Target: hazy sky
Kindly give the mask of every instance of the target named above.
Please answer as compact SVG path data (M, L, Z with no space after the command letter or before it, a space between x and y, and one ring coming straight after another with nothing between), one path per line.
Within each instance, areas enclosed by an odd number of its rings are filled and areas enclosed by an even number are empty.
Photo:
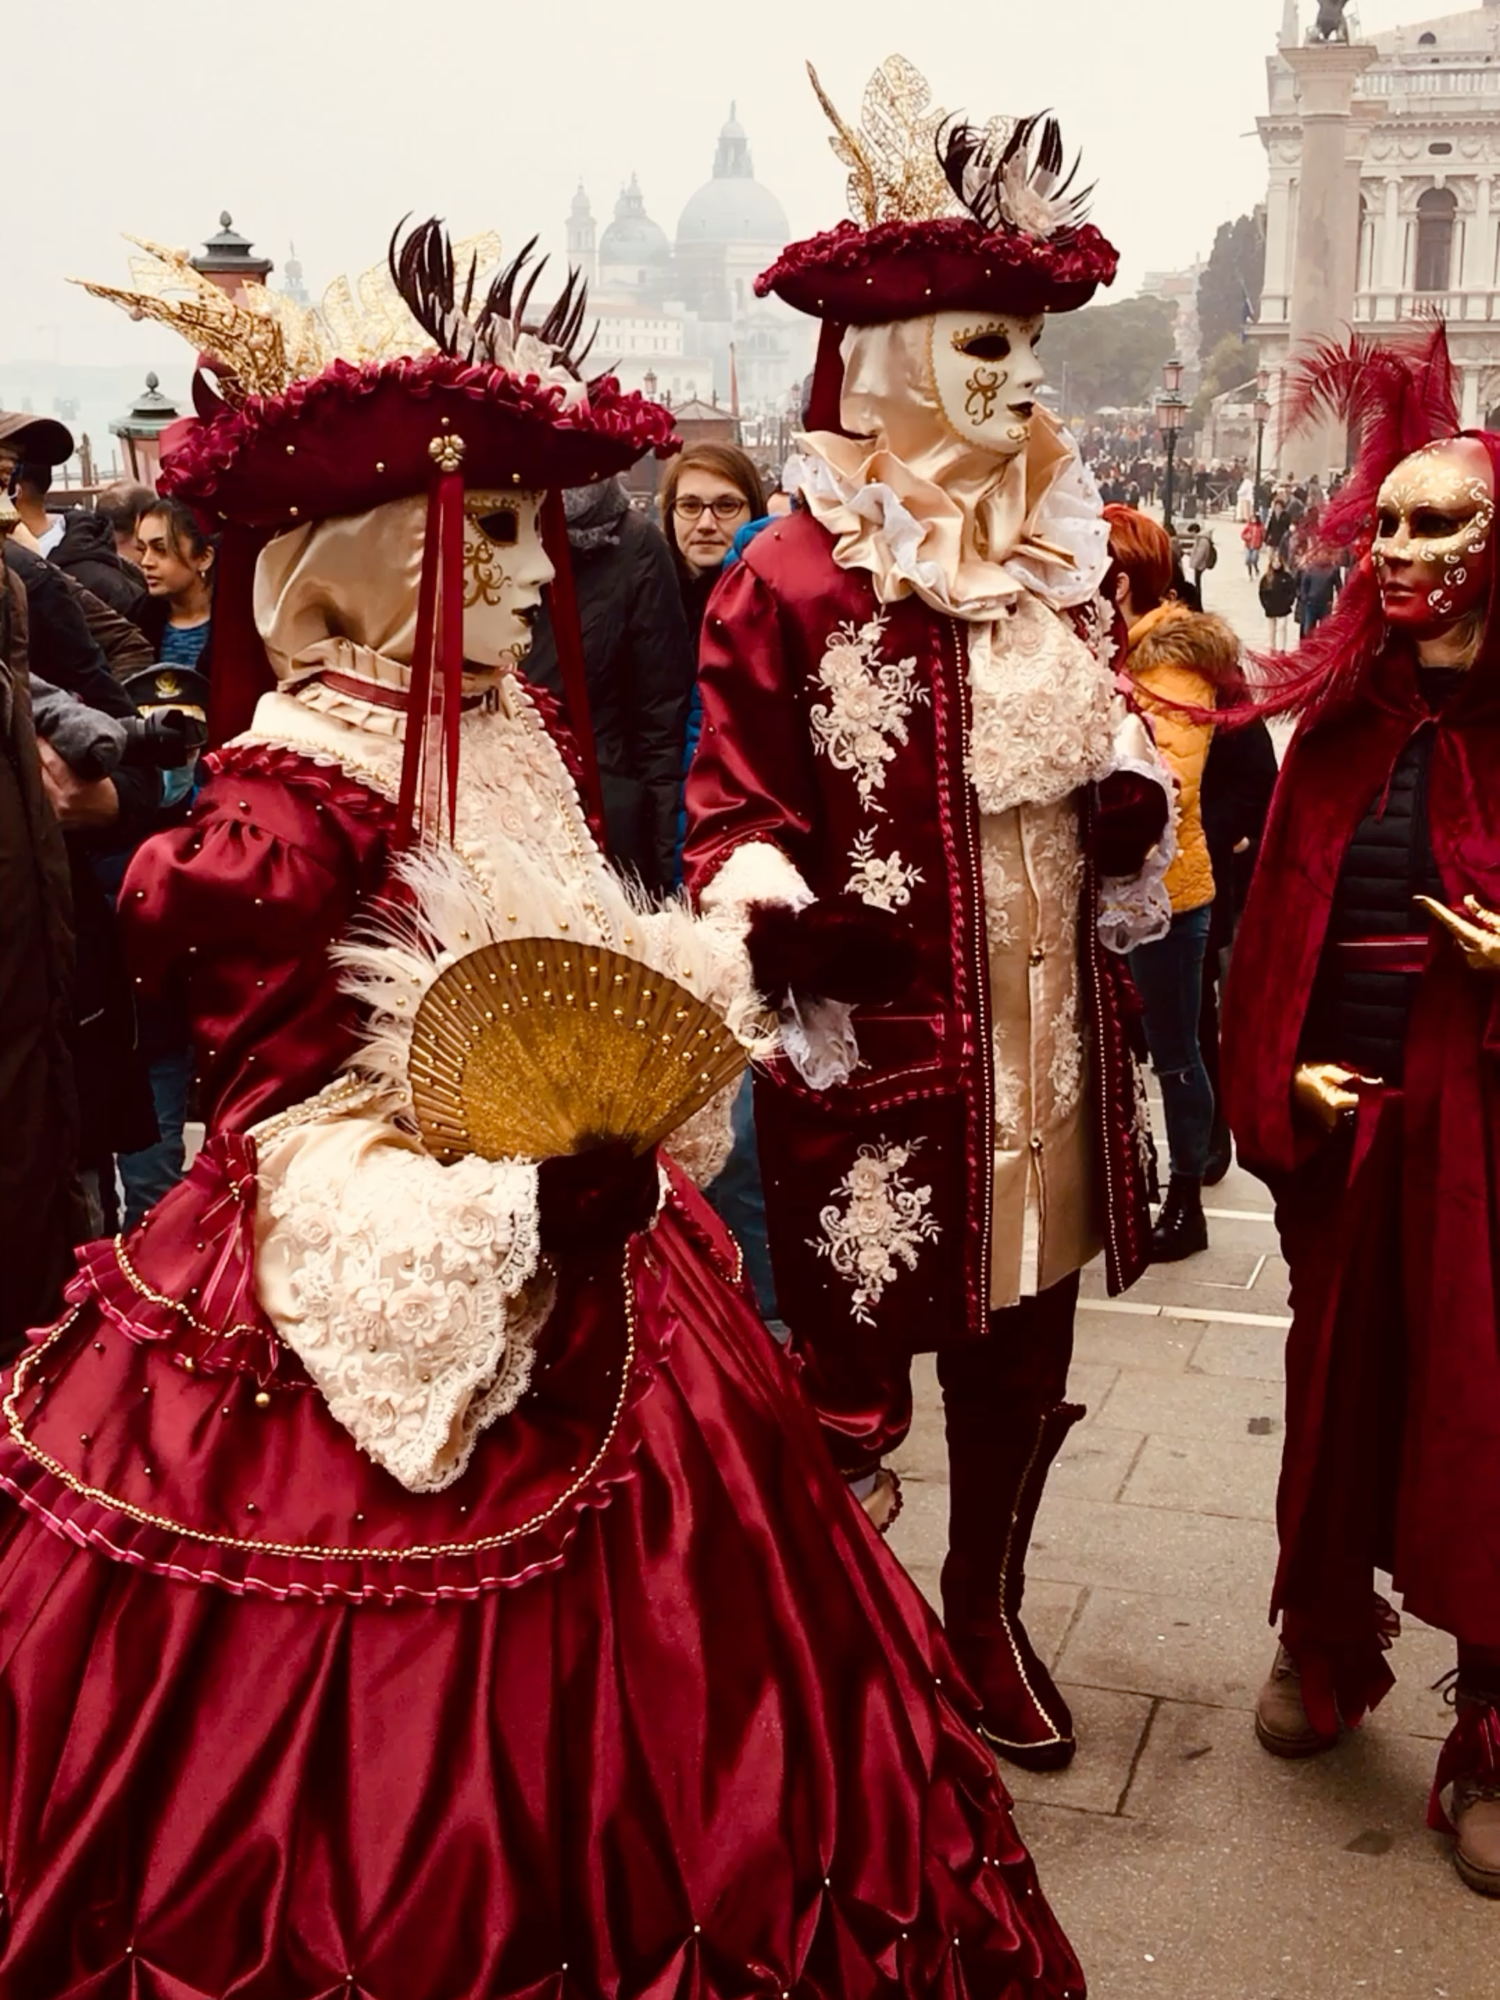
M379 260L394 222L406 212L445 214L458 234L495 226L511 251L535 230L560 253L565 211L581 175L602 226L623 181L638 171L650 213L672 235L684 199L710 174L716 134L735 98L759 177L780 198L796 235L831 225L843 215L843 180L802 68L812 58L836 103L853 112L869 70L895 50L926 71L939 103L977 115L1054 106L1097 185L1095 218L1123 251L1115 297L1132 293L1146 269L1178 266L1210 247L1216 223L1247 209L1264 194L1263 152L1253 133L1284 0L873 0L756 0L715 9L656 0L566 0L516 5L447 0L193 0L143 10L111 0L72 0L68 6L7 4L0 44L8 78L4 135L8 191L0 216L0 357L148 363L182 353L170 335L129 321L63 283L70 274L126 279L124 230L196 247L224 207L280 266L293 239L312 288ZM1444 10L1441 0L1361 0L1366 33Z

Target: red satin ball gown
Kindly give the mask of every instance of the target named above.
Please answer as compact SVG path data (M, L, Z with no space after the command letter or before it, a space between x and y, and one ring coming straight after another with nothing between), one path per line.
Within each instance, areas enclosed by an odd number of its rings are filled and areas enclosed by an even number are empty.
M783 1359L748 1303L732 1241L682 1177L621 1271L562 1283L526 1399L483 1435L464 1477L443 1492L413 1495L358 1451L259 1309L252 1280L256 1156L246 1126L330 1081L354 1045L326 948L385 874L391 805L341 770L282 751L237 745L220 754L189 826L143 848L125 885L136 963L151 985L187 969L212 1135L191 1173L127 1242L87 1246L60 1325L38 1335L2 1388L0 1559L0 1991L10 2000L479 2000L479 1996L985 1996L998 2000L1082 1995L1079 1967L1038 1886L934 1620L847 1495Z

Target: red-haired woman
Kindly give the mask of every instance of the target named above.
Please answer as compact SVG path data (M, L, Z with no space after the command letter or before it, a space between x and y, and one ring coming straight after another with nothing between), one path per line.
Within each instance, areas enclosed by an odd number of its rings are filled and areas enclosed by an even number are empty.
M1214 708L1219 687L1238 676L1238 641L1221 619L1189 609L1173 595L1172 543L1163 526L1136 510L1114 505L1104 509L1110 528L1114 596L1128 629L1127 668L1178 788L1178 853L1164 881L1173 907L1168 935L1131 951L1129 965L1143 1003L1147 1043L1162 1088L1171 1170L1168 1194L1152 1234L1153 1261L1177 1261L1208 1247L1201 1197L1213 1131L1214 1094L1199 1042L1203 971L1215 888L1200 806L1200 786L1214 727L1191 712Z

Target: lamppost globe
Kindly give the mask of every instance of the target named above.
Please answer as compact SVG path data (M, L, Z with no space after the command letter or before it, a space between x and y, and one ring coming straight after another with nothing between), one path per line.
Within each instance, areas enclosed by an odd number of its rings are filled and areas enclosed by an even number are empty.
M128 415L110 424L110 432L120 438L126 456L130 480L154 490L162 458L161 438L165 430L179 420L180 412L170 399L159 393L159 379L153 371L147 375L144 389L136 398Z

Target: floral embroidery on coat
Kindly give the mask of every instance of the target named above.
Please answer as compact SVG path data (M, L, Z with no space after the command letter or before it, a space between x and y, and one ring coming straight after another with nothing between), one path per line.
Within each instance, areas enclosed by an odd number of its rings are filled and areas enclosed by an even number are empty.
M883 857L874 853L874 836L868 829L857 834L851 856L852 871L846 884L846 893L857 895L868 905L890 911L910 904L912 887L922 881L921 869L903 862L898 849Z
M831 1203L820 1212L821 1237L809 1238L809 1245L831 1262L835 1271L853 1286L852 1313L857 1323L874 1325L873 1310L889 1285L899 1276L898 1264L914 1271L920 1246L939 1237L941 1227L931 1213L932 1187L914 1186L904 1170L919 1142L908 1145L868 1145L861 1147L853 1165L836 1190L845 1204Z
M886 767L909 740L907 721L913 707L929 700L929 689L918 685L915 655L894 663L879 658L885 620L878 616L857 627L852 620L837 629L829 641L817 676L831 700L814 704L809 713L815 748L827 754L835 770L853 772L862 807L879 812L886 810L874 795L885 786Z

